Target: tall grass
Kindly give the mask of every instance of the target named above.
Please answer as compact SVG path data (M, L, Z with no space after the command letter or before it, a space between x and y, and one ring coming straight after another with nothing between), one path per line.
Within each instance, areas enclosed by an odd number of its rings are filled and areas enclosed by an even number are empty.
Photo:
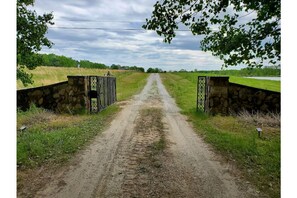
M196 132L202 136L206 142L210 143L217 152L223 154L227 161L235 162L249 181L256 185L258 189L272 197L280 197L280 129L278 116L272 117L274 121L268 122L266 118L259 115L250 115L249 116L243 114L239 116L209 116L203 113L196 112L196 79L197 74L195 74L195 79L192 73L176 74L169 73L160 75L168 91L175 99L177 104L192 123L196 130ZM255 128L260 127L264 130L262 136L259 138Z
M17 80L17 89L28 88L40 86L43 86L60 82L65 81L67 81L67 76L70 75L99 75L97 76L103 75L110 71L112 75L119 78L127 76L127 74L136 73L138 73L134 71L116 70L101 69L87 68L56 67L40 66L35 69L26 71L33 74L33 79L34 83L33 84L26 87L22 84L20 80Z
M61 163L68 160L76 151L80 149L93 137L101 131L102 131L106 124L118 110L118 106L114 105L98 114L88 115L57 115L51 112L35 107L26 112L18 112L18 125L26 125L27 129L17 134L17 163L19 168L29 168L39 166L45 163Z

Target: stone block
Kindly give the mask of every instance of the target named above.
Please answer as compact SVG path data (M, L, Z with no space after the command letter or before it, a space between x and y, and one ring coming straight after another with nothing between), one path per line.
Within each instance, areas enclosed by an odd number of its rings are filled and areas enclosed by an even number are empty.
M279 103L280 103L280 101L279 97L276 97L272 99L272 103L276 104Z
M74 83L74 79L69 77L68 78L68 83L69 85L73 85Z
M265 100L266 95L264 91L259 91L255 93L255 96L260 100Z
M241 99L245 97L246 95L245 89L240 89L238 93L239 98Z
M58 93L54 93L56 94L53 94L53 98L57 99L58 98L60 97Z
M209 99L209 105L211 108L214 104L213 99Z
M229 77L210 77L209 83L210 81L211 83L211 85L214 86L218 86L227 87L229 83Z
M32 96L37 97L41 97L43 94L44 93L40 90L35 90L32 94Z
M263 104L260 108L261 111L264 112L268 112L269 110L269 108L267 104Z
M41 98L38 100L38 104L41 105L43 104L43 98Z
M214 106L218 106L222 103L220 103L220 98L219 97L215 97L214 96L213 101Z
M65 89L61 89L59 92L59 95L64 95L65 93Z
M270 95L266 97L265 100L267 102L272 102L273 98L273 97L274 96Z
M253 101L253 98L250 94L247 98L248 101L251 102Z
M82 78L79 78L79 80L78 84L83 85L84 85L84 77L80 77Z
M228 106L228 100L225 100L224 103L224 107L227 108L228 108L229 104Z
M75 109L81 109L82 108L81 104L76 104L75 107Z
M45 89L44 92L45 95L49 95L51 93L50 89Z
M210 86L214 86L214 81L212 80L210 80L208 84Z

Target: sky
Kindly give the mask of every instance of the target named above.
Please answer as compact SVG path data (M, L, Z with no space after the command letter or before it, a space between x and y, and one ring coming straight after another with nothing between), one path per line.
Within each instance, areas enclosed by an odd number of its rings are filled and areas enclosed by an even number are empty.
M171 71L184 69L189 70L220 70L223 62L216 57L212 56L210 52L203 52L200 47L200 42L203 36L193 36L190 31L183 31L177 32L177 36L173 40L171 44L167 44L163 42L163 37L158 36L154 31L148 31L141 28L144 23L146 18L150 18L155 0L75 0L52 0L48 1L42 0L36 0L33 8L39 14L52 12L54 16L54 21L55 25L49 27L47 36L55 45L50 49L44 47L40 53L53 53L59 55L63 55L78 60L88 60L108 65L117 64L128 66L139 66L147 69L150 67L157 67L167 71ZM63 29L66 28L89 28L87 29Z

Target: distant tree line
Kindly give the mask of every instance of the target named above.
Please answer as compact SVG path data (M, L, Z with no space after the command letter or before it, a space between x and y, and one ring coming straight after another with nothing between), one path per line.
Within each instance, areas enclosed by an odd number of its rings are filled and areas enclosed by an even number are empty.
M206 71L196 69L192 71L187 71L183 69L182 69L178 71L170 71L173 72L196 72L210 74L221 75L240 76L280 76L281 74L281 70L279 66L274 67L270 66L272 67L254 68L245 68L238 70L204 70Z
M198 72L209 73L218 74L222 75L239 76L279 76L281 75L281 71L280 68L272 67L265 67L261 68L244 68L240 70L229 70L211 71L200 71Z
M39 64L45 66L65 67L73 67L90 68L105 69L124 70L132 70L142 72L146 71L143 69L145 68L134 66L124 66L113 64L110 67L102 63L90 62L92 61L86 60L82 60L78 61L73 59L72 58L61 55L49 54L40 54L41 58L41 60Z
M157 68L148 68L147 73L162 73L167 72L162 70L163 69Z
M112 69L121 70L133 70L141 72L144 72L145 71L144 68L135 66L122 66L117 64L113 64L109 67Z
M71 58L65 56L61 56L53 54L41 54L42 59L42 63L41 61L40 65L47 66L64 67L77 67L79 63L79 61L77 61Z

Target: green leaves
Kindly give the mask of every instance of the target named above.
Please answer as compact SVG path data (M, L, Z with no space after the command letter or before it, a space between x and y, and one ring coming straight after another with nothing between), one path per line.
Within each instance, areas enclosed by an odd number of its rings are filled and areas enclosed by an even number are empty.
M206 51L210 51L224 61L223 67L234 66L241 64L245 64L251 67L259 67L271 65L279 66L281 57L280 46L281 38L280 33L281 29L280 24L280 0L273 0L269 1L263 0L221 0L223 1L209 0L205 1L201 0L166 0L162 3L158 2L154 5L154 9L152 13L151 19L146 19L146 24L142 26L144 29L153 30L159 35L164 37L164 42L170 43L175 36L175 32L179 27L179 22L189 27L193 35L206 35L201 43L202 50ZM249 16L250 20L246 20Z
M41 50L42 46L46 46L50 48L54 44L45 37L48 28L47 24L53 25L54 23L50 20L54 19L52 13L48 14L44 14L40 16L34 11L28 10L27 7L29 5L33 5L35 1L31 0L17 0L17 66L17 79L20 79L25 85L30 84L33 82L30 75L25 72L24 67L26 67L30 69L34 69L40 62L40 58L36 53Z
M17 79L20 79L23 83L24 86L27 86L29 84L33 84L34 81L32 79L32 74L28 74L28 73L24 71L24 66L19 66L21 65L17 66Z

